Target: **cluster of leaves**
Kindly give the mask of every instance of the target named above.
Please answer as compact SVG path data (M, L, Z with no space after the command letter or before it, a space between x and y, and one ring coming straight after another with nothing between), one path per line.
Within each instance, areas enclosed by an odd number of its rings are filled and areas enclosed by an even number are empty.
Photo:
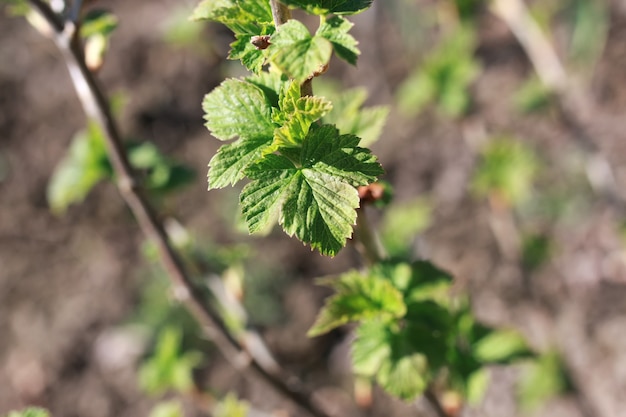
M356 40L347 33L353 24L337 14L354 14L368 7L372 1L347 0L343 1L312 0L284 2L320 16L320 24L314 35L298 20L290 20L276 29L268 2L264 0L230 0L210 1L201 2L192 15L196 19L206 19L223 23L235 33L236 40L231 46L230 58L239 59L255 75L242 79L228 79L206 96L203 102L207 127L217 139L225 141L237 138L234 142L223 145L209 163L209 190L236 184L246 176L252 181L243 188L240 199L244 219L251 233L267 231L278 221L287 234L309 244L323 254L333 256L344 246L355 222L359 199L356 187L372 183L383 171L368 149L359 147L360 137L341 131L323 118L338 120L342 114L332 114L332 102L322 97L301 95L301 84L325 70L333 51L340 57L354 65L359 53ZM345 118L343 126L350 132L370 130L370 137L379 132L385 112L378 110L376 123L368 125L357 110L363 104L363 94L356 92L342 109L353 116L352 120ZM252 39L259 36L269 36L264 47L255 46Z
M113 179L113 170L108 157L102 132L95 123L90 123L87 129L76 134L65 157L58 165L49 182L47 193L48 201L53 212L62 214L72 204L82 202L94 186L104 179ZM131 165L143 174L142 179L147 189L156 193L165 193L176 189L190 182L194 177L194 172L188 167L172 160L160 152L156 146L149 142L128 142L126 146Z
M355 373L373 379L388 392L402 399L411 400L422 394L435 381L445 376L448 388L460 393L472 404L479 401L488 383L487 365L530 361L533 370L545 369L554 362L534 357L520 334L512 330L493 330L479 324L474 320L466 300L450 296L452 280L449 275L428 262L422 261L411 263L399 261L387 261L374 266L366 272L351 271L335 279L322 281L336 291L327 301L317 320L309 332L309 336L317 336L350 322L357 322L356 337L352 346L352 360ZM560 389L559 369L554 368L553 386ZM533 391L526 383L520 389ZM530 392L529 398L534 396L537 392ZM549 363L542 367L543 360Z

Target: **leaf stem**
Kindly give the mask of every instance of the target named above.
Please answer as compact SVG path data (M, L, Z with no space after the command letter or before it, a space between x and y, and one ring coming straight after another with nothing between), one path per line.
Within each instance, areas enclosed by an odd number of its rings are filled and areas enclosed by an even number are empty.
M86 66L79 37L72 22L62 20L47 4L40 0L29 0L34 9L38 11L54 30L51 37L60 51L67 66L75 88L87 116L92 119L102 128L105 138L108 155L113 167L117 180L117 188L136 218L142 231L158 248L159 258L172 283L174 295L190 312L200 324L204 331L215 344L228 362L236 369L242 372L251 372L315 417L328 417L327 413L313 399L312 393L298 378L287 374L281 367L267 368L248 351L230 334L217 311L206 303L202 289L194 284L170 242L163 226L156 212L150 203L143 188L136 179L134 171L128 160L118 126L110 110L109 102L93 73Z
M291 17L291 13L288 7L282 3L278 0L270 0L270 5L272 13L274 24L277 29L281 25L287 22Z

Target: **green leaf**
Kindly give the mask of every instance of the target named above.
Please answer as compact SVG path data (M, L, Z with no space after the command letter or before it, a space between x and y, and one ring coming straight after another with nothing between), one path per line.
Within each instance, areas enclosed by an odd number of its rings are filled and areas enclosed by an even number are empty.
M276 217L287 234L294 235L323 254L333 256L345 245L346 240L352 233L352 226L356 220L356 209L359 204L358 193L354 187L372 182L383 170L368 150L357 147L358 138L348 135L339 135L335 127L326 125L319 127L313 125L304 141L297 166L288 157L270 154L246 170L246 174L254 180L243 189L241 196L242 211L250 232L265 230Z
M480 361L484 363L506 363L521 356L526 356L530 354L528 346L522 335L517 330L498 330L492 332L477 342L473 347L474 356Z
M231 49L228 58L234 60L241 60L242 64L249 70L255 73L260 73L265 62L266 58L266 51L257 49L250 41L254 35L246 34L240 34L236 35L236 41L230 44Z
M467 399L469 405L473 406L477 406L481 402L486 391L489 383L489 374L487 368L480 368L468 376L467 385L467 391L466 395Z
M334 126L328 125L317 126L313 125L303 145L301 159L301 163L307 168L340 178L355 187L368 184L376 180L377 176L385 172L368 149L358 147L360 139L352 134L339 135L339 131Z
M96 35L108 36L118 27L118 18L113 14L107 11L101 10L90 10L81 21L80 32L81 37L85 38Z
M281 112L274 116L284 119L283 126L275 131L274 136L274 144L280 147L287 147L300 146L308 133L312 123L318 120L326 114L332 109L332 103L321 97L300 97L300 85L296 82L292 82L289 87L285 95L281 98L280 103Z
M312 328L308 332L308 336L316 336L326 333L335 328L347 323L374 317L393 318L401 317L406 313L406 308L402 299L402 294L387 280L374 276L364 275L356 271L352 271L341 276L338 280L326 282L338 292L326 300L325 304Z
M280 26L279 30L272 36L272 43L268 49L270 54L269 60L278 68L290 77L301 83L313 75L314 72L318 71L329 62L332 52L332 44L326 39L320 36L311 36L307 28L303 24L296 20L291 20Z
M209 164L208 181L209 189L223 188L229 185L233 185L243 178L245 169L260 158L264 151L271 143L271 138L263 137L250 139L242 138L233 143L221 147L216 155L211 160Z
M318 15L337 14L355 14L365 10L371 6L373 0L283 0L282 3L300 8L301 8L312 14Z
M95 124L90 123L86 131L79 132L72 141L68 154L57 166L50 180L47 190L47 199L53 212L59 214L65 212L69 205L83 201L92 188L103 179L108 178L112 175L112 170L108 160L105 146L101 131Z
M353 24L346 19L339 16L335 16L324 21L317 31L316 34L329 40L332 44L337 55L352 65L356 65L357 59L360 52L357 46L358 43L354 37L347 32L352 28Z
M424 355L417 353L406 354L392 360L383 362L377 376L377 380L381 387L391 394L407 401L415 399L422 394L427 387L429 382L428 374L428 361Z
M192 20L209 20L218 22L224 24L236 34L260 35L270 27L273 26L273 21L269 2L265 0L203 0L194 10L191 17Z
M406 202L390 205L384 214L383 223L381 230L381 239L390 256L398 256L409 255L413 247L412 243L416 238L418 234L426 229L430 225L432 213L432 206L422 198L418 198Z
M249 139L267 137L272 137L275 126L271 121L271 107L263 91L258 87L246 81L235 79L228 79L210 93L205 96L202 104L205 114L206 126L217 139L224 140L232 139L238 136Z
M562 362L558 355L554 352L550 352L541 356L537 359L528 363L518 387L518 395L522 408L527 411L533 411L549 399L565 391L568 387L568 383Z
M12 411L7 414L6 417L49 417L50 415L47 411L41 408L35 407L30 407L20 411Z
M389 323L379 320L369 320L360 324L356 330L356 337L352 344L351 349L352 363L355 374L370 377L374 377L382 365L384 361L388 360L391 352L391 335Z
M182 336L181 331L177 328L171 327L167 327L160 334L154 356L147 360L141 367L139 373L139 377L140 385L149 393L158 394L170 389L174 389L183 392L187 391L192 388L193 384L192 371L199 363L201 358L199 352L184 352L181 347L182 341Z
M353 367L356 374L377 378L377 382L388 392L404 400L411 400L422 394L432 378L427 356L420 352L419 348L413 345L411 332L406 329L390 326L390 323L380 320L369 320L362 323L356 330L356 337L352 345L352 355Z

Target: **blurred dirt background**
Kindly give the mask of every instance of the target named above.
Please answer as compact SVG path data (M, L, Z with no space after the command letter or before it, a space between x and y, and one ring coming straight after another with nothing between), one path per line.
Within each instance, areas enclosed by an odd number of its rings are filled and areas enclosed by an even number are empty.
M476 55L483 69L471 89L472 105L469 114L458 121L441 115L431 108L412 118L403 117L393 104L397 89L416 64L398 27L398 10L431 10L439 1L376 0L372 9L353 18L362 53L357 69L332 61L330 75L348 86L365 85L370 93L369 105L391 104L392 110L381 140L372 147L387 171L385 178L395 187L397 202L427 196L433 209L429 228L415 240L415 256L428 258L455 275L460 290L469 290L477 315L488 324L519 327L537 350L558 349L572 377L573 393L551 400L533 414L545 416L626 417L626 267L621 233L625 207L621 192L626 176L626 133L623 111L626 104L626 4L617 0L605 4L609 14L608 37L591 72L576 76L570 95L562 99L578 118L575 125L553 107L527 115L515 110L512 97L534 70L525 53L504 23L483 7L477 21L479 44ZM137 385L137 367L151 341L126 336L124 324L133 315L152 271L141 250L143 238L112 183L100 183L85 201L61 216L52 215L46 200L46 186L55 166L61 160L74 133L86 123L64 64L53 44L33 30L24 19L0 15L0 414L31 403L49 408L56 417L146 416L158 398L145 395ZM280 360L310 383L322 387L319 394L344 416L428 416L425 405L405 405L376 391L373 409L359 411L349 404L350 381L345 366L345 331L314 341L304 336L328 292L314 285L313 278L357 267L359 258L350 246L335 259L325 259L278 231L265 238L251 238L234 230L237 190L206 191L205 167L219 145L203 127L201 98L225 77L242 74L238 62L224 62L231 36L226 29L211 25L204 26L198 44L181 46L167 40L168 27L194 7L191 1L157 0L149 1L95 1L95 5L112 10L121 20L99 76L109 95L122 90L127 102L120 120L124 136L153 142L165 153L194 167L198 174L194 184L161 202L163 211L187 227L197 239L219 246L245 242L255 248L250 265L279 280L272 288L279 315L259 325ZM572 209L557 217L535 212L545 209L538 203L525 211L502 215L497 206L469 191L482 138L504 134L516 136L535 149L545 168L535 188L557 187L560 204ZM236 374L216 354L198 377L219 396L233 389L260 410L284 409L303 416L271 391ZM525 268L499 225L512 223L550 237L554 249L551 259L535 270ZM501 417L517 415L513 390L514 370L495 369L495 380L483 404L464 415ZM590 186L597 160L610 165L616 182L611 186ZM569 41L555 21L554 42L560 54ZM425 52L434 42L435 36L415 39L418 51ZM201 415L188 398L189 415Z

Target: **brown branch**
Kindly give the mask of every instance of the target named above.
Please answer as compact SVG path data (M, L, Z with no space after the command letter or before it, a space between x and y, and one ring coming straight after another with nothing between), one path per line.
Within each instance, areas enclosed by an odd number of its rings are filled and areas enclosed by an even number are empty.
M276 28L285 23L291 18L291 13L288 7L282 3L278 0L270 0L270 5L272 13L274 24Z
M177 299L185 305L220 351L233 367L243 372L252 371L257 376L312 415L318 417L328 417L327 413L312 399L313 395L300 380L279 368L267 369L239 344L227 329L217 312L205 301L204 292L192 282L183 265L170 243L162 224L150 203L143 188L136 179L135 174L128 160L116 122L111 113L108 100L93 74L86 66L80 41L73 23L64 21L50 9L47 4L39 0L29 0L32 5L54 29L53 39L62 54L77 92L87 116L95 121L103 130L109 158L116 176L118 190L136 218L143 233L157 246L160 260L170 279Z

